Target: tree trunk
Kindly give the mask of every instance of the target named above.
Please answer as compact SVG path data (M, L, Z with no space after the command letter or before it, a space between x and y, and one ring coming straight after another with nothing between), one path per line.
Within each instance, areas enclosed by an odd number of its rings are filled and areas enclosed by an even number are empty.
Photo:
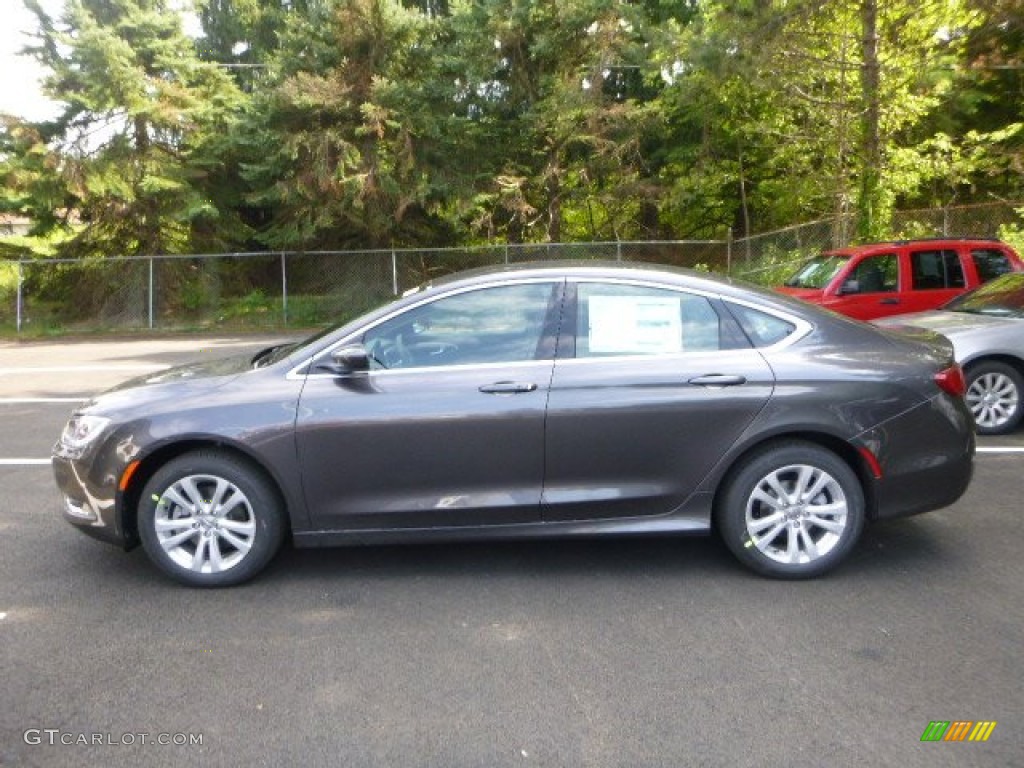
M557 154L553 152L549 164L546 188L548 203L548 215L547 238L548 242L556 243L561 242L562 213L561 204L561 187Z
M133 125L138 167L136 182L136 205L141 213L141 222L137 233L136 254L141 255L155 255L161 251L161 225L158 202L153 193L145 191L143 187L146 178L151 150L151 144L148 121L142 116L135 116Z
M861 181L857 208L858 214L857 234L862 241L878 238L880 225L881 170L882 158L880 130L880 66L878 53L877 0L862 0L861 10L862 30L862 59L861 85L863 110L861 148Z

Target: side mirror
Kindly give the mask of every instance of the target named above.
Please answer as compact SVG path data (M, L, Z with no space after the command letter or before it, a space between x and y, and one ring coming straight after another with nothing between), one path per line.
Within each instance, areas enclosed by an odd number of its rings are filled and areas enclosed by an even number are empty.
M331 353L330 362L319 362L316 370L323 370L338 375L344 375L368 371L370 367L369 356L365 348L360 345L342 347Z
M837 295L855 294L860 292L859 281L855 278L850 278L845 280L837 292Z

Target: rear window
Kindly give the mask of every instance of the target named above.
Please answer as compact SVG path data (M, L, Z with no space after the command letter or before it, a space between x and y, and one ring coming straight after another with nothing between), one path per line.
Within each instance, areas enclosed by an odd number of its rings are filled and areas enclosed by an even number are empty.
M971 254L980 282L986 282L1005 273L1012 271L1010 260L1006 253L1000 250L992 248L972 249Z
M792 323L776 316L747 306L728 302L729 309L735 316L744 332L748 337L754 347L767 347L782 341L796 331L796 326Z
M924 250L911 252L911 264L912 284L914 290L930 290L939 289L962 288L966 285L962 268L958 254L955 250Z
M989 282L966 294L960 296L945 305L943 310L1000 317L1024 318L1024 273L1012 273Z

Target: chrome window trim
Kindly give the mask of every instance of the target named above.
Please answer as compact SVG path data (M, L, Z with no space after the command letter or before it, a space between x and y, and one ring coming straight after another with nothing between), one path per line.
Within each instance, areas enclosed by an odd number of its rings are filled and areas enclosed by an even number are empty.
M468 370L482 370L521 369L525 367L545 367L550 368L554 362L554 358L545 360L534 360L515 362L469 363L438 366L424 366L389 369L375 369L370 372L375 377L392 377L404 374L415 374L422 375L427 372L456 372ZM340 378L337 374L319 374L308 374L314 378L322 378L326 376L333 379Z
M318 353L307 358L287 372L286 379L291 380L314 379L339 379L339 374L303 372L318 361L330 355L334 350L353 343L358 343L357 339L372 329L400 315L436 301L472 291L519 285L548 283L552 285L565 284L566 279L563 275L551 277L532 277L516 279L506 279L491 283L458 287L423 299L398 309L344 337ZM442 366L424 366L395 369L378 369L372 371L373 375L431 371L443 371L486 367L490 368L519 367L533 363L549 365L553 363L553 360L532 360L474 364L462 364Z
M688 293L692 295L697 295L710 299L722 299L721 294L713 291L640 278L605 278L586 276L568 276L568 282L578 284L585 283L621 285L625 285Z
M560 366L568 365L573 367L586 364L599 363L605 364L612 363L638 362L653 361L691 360L701 357L726 353L732 358L738 358L746 356L754 356L756 360L761 360L760 350L756 348L750 348L723 350L701 350L685 351L662 354L643 354L633 355L629 354L558 358L554 361Z
M532 360L438 366L424 366L396 369L379 369L371 371L374 376L414 373L421 374L427 371L455 371L472 369L493 370L534 365L572 364L632 360L663 360L675 358L685 359L700 355L724 354L733 356L747 351L755 353L778 352L794 344L812 332L814 327L810 322L789 313L748 300L725 295L711 290L640 278L585 276L534 277L504 280L478 285L462 286L421 300L390 313L346 336L290 369L286 375L288 380L317 379L338 379L338 374L306 372L315 362L328 356L336 349L352 343L371 329L399 315L435 301L468 292L514 285L548 283L555 285L559 283L628 285L683 293L743 306L777 318L793 325L795 330L785 338L769 346L744 349L683 351L666 355L612 355L581 358L554 358L550 360Z
M718 297L725 303L733 303L770 315L794 325L794 332L774 344L762 347L753 347L757 352L775 352L780 351L791 346L807 336L814 330L813 324L797 316L744 299L722 296Z

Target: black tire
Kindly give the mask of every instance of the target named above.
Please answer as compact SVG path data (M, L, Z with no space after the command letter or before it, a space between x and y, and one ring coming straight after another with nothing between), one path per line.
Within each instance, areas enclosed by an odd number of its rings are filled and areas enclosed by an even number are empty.
M832 452L815 444L799 441L785 441L766 446L743 459L729 475L716 509L717 528L726 545L742 564L763 575L775 578L800 579L818 576L837 566L852 550L862 531L865 517L864 492L857 475L846 462Z
M1010 365L996 361L983 361L971 366L967 373L967 392L965 398L974 418L976 431L980 434L993 435L1006 434L1016 429L1024 415L1021 399L1024 392L1024 378L1017 369Z
M145 552L158 568L175 580L193 587L222 587L238 584L251 578L264 568L278 551L285 534L284 509L277 492L265 475L246 461L214 451L199 451L178 457L161 467L146 484L138 508L138 529Z

